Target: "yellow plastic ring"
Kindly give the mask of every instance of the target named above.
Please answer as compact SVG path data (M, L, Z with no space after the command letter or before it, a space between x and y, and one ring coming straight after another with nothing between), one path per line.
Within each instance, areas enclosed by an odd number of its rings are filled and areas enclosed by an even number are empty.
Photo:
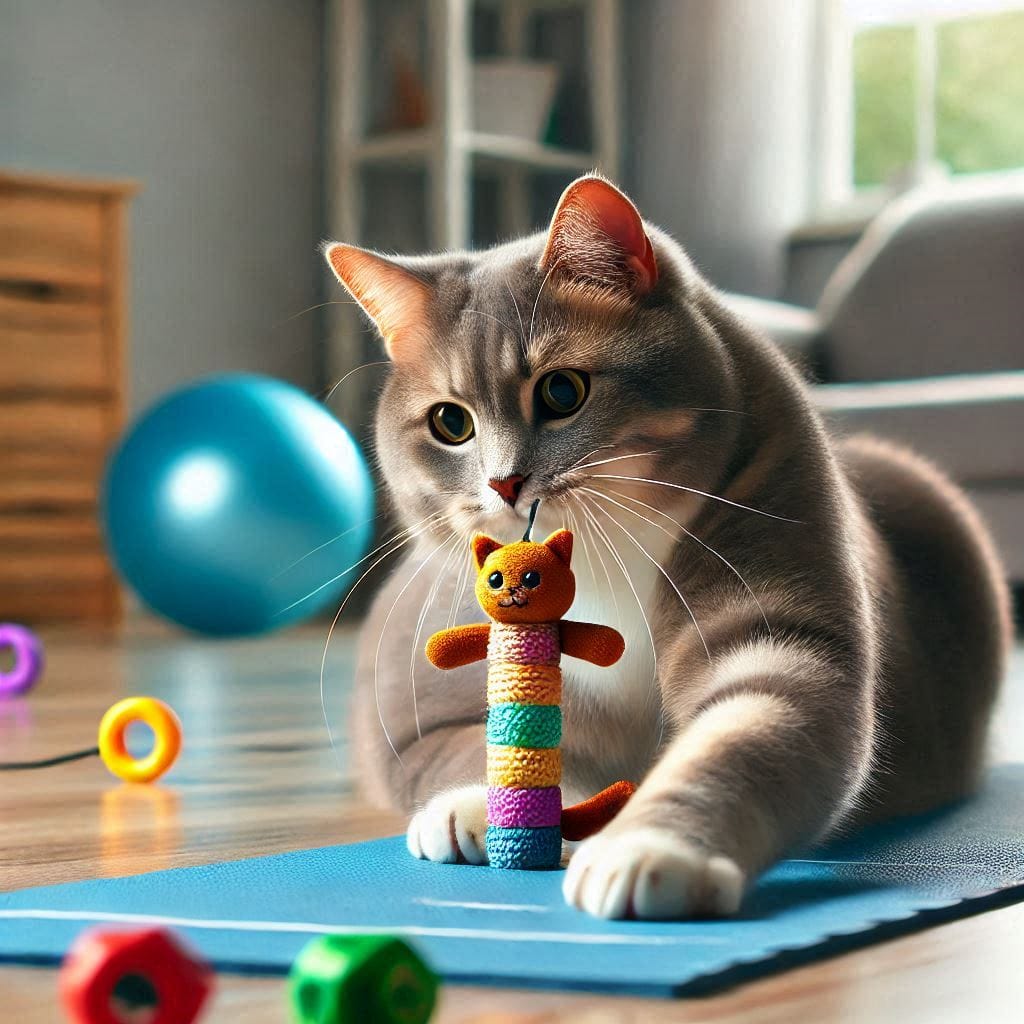
M172 709L162 701L149 697L133 697L117 702L105 713L99 726L98 743L101 758L111 773L128 782L149 783L160 777L172 766L180 751L182 734L180 721ZM149 726L154 735L153 748L146 757L138 759L131 756L126 747L125 740L128 725L138 720Z

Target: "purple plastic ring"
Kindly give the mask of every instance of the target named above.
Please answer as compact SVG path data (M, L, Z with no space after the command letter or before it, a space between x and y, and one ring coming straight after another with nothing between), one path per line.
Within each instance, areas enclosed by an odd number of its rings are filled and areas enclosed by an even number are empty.
M31 688L39 676L43 665L43 652L41 643L33 632L25 627L10 623L0 623L0 650L7 648L13 652L13 667L5 672L0 670L0 698L19 695Z

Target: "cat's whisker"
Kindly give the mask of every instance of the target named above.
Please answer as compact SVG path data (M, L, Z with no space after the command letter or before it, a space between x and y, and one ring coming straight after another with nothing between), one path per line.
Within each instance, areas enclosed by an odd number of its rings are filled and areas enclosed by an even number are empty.
M584 501L584 496L573 490L570 495L576 500L584 516L585 520L595 531L597 536L603 543L623 577L624 582L628 579L628 574L610 539ZM615 587L611 584L610 573L608 581L611 592L615 593ZM638 605L642 609L642 604L634 591Z
M594 594L599 589L593 562L591 558L590 552L586 544L586 539L581 529L577 518L574 511L569 505L567 501L563 501L564 508L566 513L569 518L574 536L578 538L587 564L593 590Z
M359 370L370 367L390 364L390 360L377 360L362 364L351 369L342 376L329 390L326 395L322 400L322 405L329 403L334 394L341 385L353 374Z
M524 325L518 304L510 285L506 282L506 286L511 298L516 312L520 327L520 337L524 359L528 356L528 348Z
M588 507L589 501L583 495L573 494L585 515L603 541L613 559L617 564L628 586L634 597L649 638L653 666L652 685L647 701L652 704L656 701L659 723L659 731L655 746L655 752L660 748L664 737L665 725L664 707L661 699L658 676L658 657L652 629L645 609L623 559L606 531ZM611 585L609 576L609 584L614 600L615 590Z
M563 261L565 257L558 257L548 270L539 287L531 315L528 343L527 350L532 346L534 333L535 320L539 303L545 287L553 272Z
M624 561L604 527L600 524L588 505L593 503L595 508L601 508L581 495L575 495L584 513L592 524L605 544L612 558L620 570L626 583L634 597L649 637L654 663L654 676L657 681L657 652L652 630L645 608Z
M471 563L467 559L466 568L462 580L461 586L455 606L455 617L457 617L465 599L466 591L469 585L472 574L471 569ZM454 625L455 618L451 621Z
M643 452L630 453L579 465L571 468L582 470L623 460L651 455L657 455L661 454L665 451L663 449Z
M674 411L683 412L697 412L720 413L744 416L754 415L748 411L713 407L680 407Z
M380 631L374 659L374 692L377 704L378 715L383 728L383 717L380 704L379 691L379 670L380 656L384 640L390 620L402 598L418 576L435 555L459 536L455 530L440 543L434 547L412 572L396 596L383 621ZM419 728L418 713L414 689L413 700L416 716L418 737L423 738Z
M766 627L769 639L773 638L772 630L764 609L756 594L736 567L723 555L666 513L626 493L609 488L610 493L641 506L671 522L689 538L696 542L725 564L739 580L757 607ZM608 493L589 488L581 488L589 493L602 497L630 512L674 539L673 534L647 517L626 506L622 505L610 497Z
M598 541L599 539L590 522L585 517L584 522L594 546L595 553L603 571L612 600L617 623L623 622L620 608L617 597L617 588L613 587L609 570L605 561Z
M752 512L779 521L797 524L802 524L802 521L777 515L749 506L691 487L666 481L632 476L608 474L591 474L591 479L609 479L662 486L687 492L720 502L733 507Z
M471 560L466 558L461 571L459 579L453 591L453 599L449 611L447 623L447 628L452 628L455 624L465 591L471 566Z
M381 518L386 513L382 511L372 518L365 519L311 550L281 570L271 578L271 582L275 581L313 555L341 539L357 529Z
M326 705L325 684L325 669L330 643L338 623L350 599L363 581L378 565L414 539L419 534L407 537L392 547L373 562L360 576L344 598L329 628L322 657L320 672L320 693L322 710L332 750L340 766L342 762L337 749ZM378 698L377 703L378 716L388 744L400 764L404 767L404 763L391 738L383 719ZM424 526L422 532L426 532L430 526Z
M423 739L419 715L415 675L417 657L420 653L422 632L428 612L433 606L442 583L447 577L447 573L452 560L459 550L459 544L455 543L446 556L424 600L417 620L410 659L409 675L415 724L418 739ZM453 538L457 541L461 536L458 531L453 531Z
M585 499L583 495L578 495L577 499L594 528L603 539L613 557L616 558L627 582L637 600L637 604L646 627L650 640L653 663L653 684L649 698L649 703L657 702L657 711L659 727L654 749L655 755L661 748L664 740L666 723L664 703L661 698L658 676L658 657L653 635L646 613L629 576L624 563L618 554L611 539L584 503ZM615 591L611 586L609 575L609 587L614 597Z
M495 322L505 329L509 334L514 335L516 333L512 327L503 320L492 314L472 308L465 308L463 312L476 314L489 319Z
M573 509L569 505L564 494L559 500L570 529L585 557L587 562L592 584L596 590L593 567L578 520Z
M585 460L600 451L606 449L614 448L616 446L612 444L603 444L582 456L574 463L569 468L569 470L575 469Z
M314 310L333 305L359 305L354 300L329 300L323 302L317 303L307 307L286 318L274 326L279 327L296 319Z
M692 622L704 648L709 664L711 660L710 650L692 608L676 583L660 563L608 509L594 503L594 507L600 511L623 532L626 537L658 570L668 582L684 606Z
M443 511L439 511L432 514L411 527L399 531L391 537L384 541L370 552L344 570L316 588L277 612L276 615L281 615L319 593L339 580L369 559L383 548L405 534L408 534L422 526L428 528L445 523L450 517L444 515Z

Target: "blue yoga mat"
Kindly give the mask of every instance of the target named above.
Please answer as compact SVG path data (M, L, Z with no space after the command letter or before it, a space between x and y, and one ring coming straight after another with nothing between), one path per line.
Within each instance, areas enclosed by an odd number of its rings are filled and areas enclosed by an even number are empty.
M161 922L178 929L220 969L262 973L283 973L311 935L330 931L395 932L409 937L448 981L539 986L668 995L704 991L792 964L1024 898L1024 764L995 768L980 796L947 812L891 825L776 866L751 892L739 917L730 920L662 923L597 921L564 905L560 890L562 872L513 872L461 865L439 865L412 859L399 838L111 879L28 889L0 895L0 961L47 964L58 963L78 932L94 924Z

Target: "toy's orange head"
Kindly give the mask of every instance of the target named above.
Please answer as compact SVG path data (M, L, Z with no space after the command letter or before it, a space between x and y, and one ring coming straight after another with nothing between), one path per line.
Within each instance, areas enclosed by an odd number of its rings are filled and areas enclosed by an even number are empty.
M568 530L558 530L541 543L526 540L505 545L483 534L474 535L472 549L478 573L475 591L479 604L489 617L498 623L532 623L557 621L564 617L575 597L575 579L570 567L573 536Z

